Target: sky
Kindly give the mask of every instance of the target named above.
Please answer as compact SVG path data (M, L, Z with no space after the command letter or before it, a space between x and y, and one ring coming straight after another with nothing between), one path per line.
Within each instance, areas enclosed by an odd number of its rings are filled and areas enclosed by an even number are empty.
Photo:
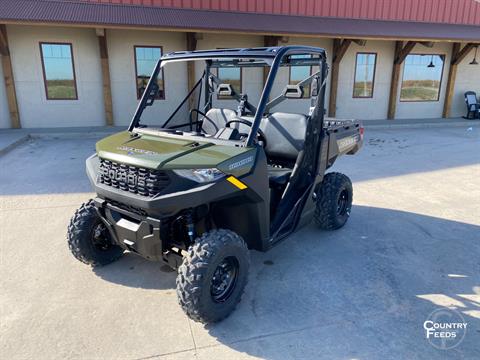
M409 54L405 60L404 65L403 80L436 80L440 81L442 73L443 67L443 61L444 57L440 55L425 55ZM434 68L429 68L427 67L430 63L431 60L435 66Z
M136 47L135 50L136 54L137 66L137 76L150 76L157 62L162 55L161 52L161 48L148 48Z
M73 68L71 54L71 50L70 45L62 44L41 44L42 49L45 72L47 80L58 80L73 79Z

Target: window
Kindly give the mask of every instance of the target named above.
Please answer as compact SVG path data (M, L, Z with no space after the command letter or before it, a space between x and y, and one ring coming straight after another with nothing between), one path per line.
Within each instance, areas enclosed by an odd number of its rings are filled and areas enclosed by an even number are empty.
M137 98L140 99L147 86L148 82L156 64L162 55L162 47L134 46L135 58L136 82L136 86ZM165 99L165 93L163 72L163 68L158 75L157 82L159 89L156 99Z
M312 66L289 66L289 85L295 85L304 80L310 76L312 71ZM303 97L310 97L310 85L305 85L303 88ZM291 55L291 59L299 58L303 58L303 59L312 57L309 55L305 55L299 54L301 55Z
M217 68L217 75L219 79L220 79L222 83L226 83L231 85L235 93L240 94L242 91L242 72L240 67L225 67L223 68ZM217 96L218 99L231 99L232 96Z
M443 55L431 55L411 54L406 57L404 65L402 85L401 88L400 101L438 101L445 56Z
M357 53L356 57L355 74L354 79L353 98L369 98L373 97L374 81L375 77L376 59L376 53Z
M77 92L74 65L72 51L72 45L68 43L46 43L40 42L40 48L46 96L48 100L78 100Z

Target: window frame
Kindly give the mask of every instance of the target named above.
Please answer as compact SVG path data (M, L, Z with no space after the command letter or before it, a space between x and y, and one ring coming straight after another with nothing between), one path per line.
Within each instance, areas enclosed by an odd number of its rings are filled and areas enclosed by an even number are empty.
M240 71L240 80L239 78L240 84L240 91L239 96L242 92L243 88L243 68L241 67L237 67ZM220 96L218 93L216 94L217 100L233 100L236 99L232 96L225 96L227 95ZM219 79L220 78L219 74L219 70L222 68L216 68L216 75Z
M63 101L67 100L72 101L78 101L79 97L78 94L78 90L75 65L73 49L73 43L65 42L40 41L39 44L40 54L42 66L42 70L46 100L51 101L57 101L55 100ZM70 48L71 58L71 62L73 74L73 78L75 93L75 98L50 98L48 93L48 89L43 51L42 45L48 45L68 45Z
M134 45L133 47L134 51L133 52L133 56L135 71L135 92L137 100L140 100L143 95L139 94L137 81L138 77L138 71L136 53L136 49L139 48L149 48L160 49L161 56L163 56L164 52L163 50L163 46L157 45ZM157 96L156 95L155 100L165 100L166 98L166 85L163 66L161 69L161 74L163 82L163 95L161 96Z
M303 97L297 100L307 100L312 97L311 96L312 86L311 82L308 86L309 86L309 92L308 94L304 94L304 96L301 96ZM288 80L288 84L292 86L291 81L292 66L288 66L288 71L289 75ZM309 76L311 76L313 71L313 65L310 65L309 68Z
M441 89L443 80L443 76L445 68L445 63L447 58L446 54L442 53L411 53L409 54L408 54L403 63L402 72L402 78L400 84L400 89L398 97L399 102L411 103L434 102L439 102L440 98ZM402 100L401 97L402 88L404 80L405 71L406 59L409 55L432 56L438 56L443 57L443 60L441 74L439 82L439 86L437 96L437 98L433 100Z
M378 53L376 52L356 52L355 58L355 62L354 75L353 81L352 98L357 99L371 99L373 98L375 86L376 68ZM372 83L372 88L371 95L369 96L355 96L355 90L356 76L357 70L358 56L359 54L368 55L375 55Z

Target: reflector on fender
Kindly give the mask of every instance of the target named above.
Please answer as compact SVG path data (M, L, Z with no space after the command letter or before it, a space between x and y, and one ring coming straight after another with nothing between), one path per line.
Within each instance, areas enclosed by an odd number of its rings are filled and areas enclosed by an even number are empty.
M233 176L229 176L226 180L228 181L241 190L246 189L247 187L245 184Z

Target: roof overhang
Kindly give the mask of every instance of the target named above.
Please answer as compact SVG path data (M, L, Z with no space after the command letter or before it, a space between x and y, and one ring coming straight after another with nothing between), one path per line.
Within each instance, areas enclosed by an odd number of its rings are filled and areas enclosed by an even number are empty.
M1 0L0 5L0 23L59 25L116 28L127 28L201 32L226 32L248 34L305 36L363 39L391 39L425 41L451 41L478 42L480 38L480 26L431 23L369 20L264 14L201 10L90 3L74 1L35 0Z

